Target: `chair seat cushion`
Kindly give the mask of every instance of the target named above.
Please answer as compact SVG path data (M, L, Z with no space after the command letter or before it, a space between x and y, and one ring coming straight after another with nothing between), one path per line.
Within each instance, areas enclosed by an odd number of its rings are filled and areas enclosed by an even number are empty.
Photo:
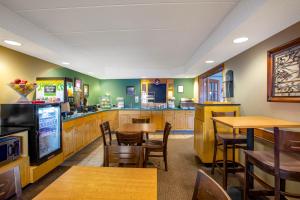
M281 176L285 176L285 174L295 174L291 176L299 177L300 175L300 157L292 153L286 154L288 153L280 153L280 170ZM270 170L274 171L274 153L271 151L251 151L247 150L243 152L248 155L249 159L252 159L261 166L267 166Z

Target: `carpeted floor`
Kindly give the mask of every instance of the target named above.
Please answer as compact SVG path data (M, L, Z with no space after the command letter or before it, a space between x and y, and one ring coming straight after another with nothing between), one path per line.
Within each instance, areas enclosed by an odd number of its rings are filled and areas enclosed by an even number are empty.
M164 172L164 164L161 158L150 158L152 163L147 167L158 167L158 200L184 200L192 198L197 169L200 168L209 173L210 168L204 167L194 153L193 146L193 134L179 134L177 133L170 135L168 146L168 162L169 168L168 172ZM103 162L103 152L102 139L100 138L84 149L66 161L61 165L37 182L26 187L23 192L23 200L31 199L40 192L58 177L74 165L93 166L101 166ZM229 187L240 185L239 180L235 175L229 176ZM216 172L213 178L221 184L222 180L220 173ZM151 135L152 138L161 138L162 134Z

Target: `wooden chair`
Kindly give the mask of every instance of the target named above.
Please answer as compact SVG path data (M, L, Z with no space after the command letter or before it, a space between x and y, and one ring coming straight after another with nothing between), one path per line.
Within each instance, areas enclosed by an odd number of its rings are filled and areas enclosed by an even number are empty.
M222 163L223 165L222 174L223 172L223 187L226 191L227 187L227 183L228 173L244 172L244 167L240 164L235 162L235 149L237 148L241 148L245 149L246 147L247 141L247 137L244 135L236 134L234 128L232 133L219 133L218 130L217 126L217 122L213 120L214 138L214 146L213 161L212 165L211 174L214 174L214 171L216 166L220 168L219 164ZM236 116L236 112L213 112L212 110L212 117L215 117ZM219 150L223 152L223 160L216 160L216 159L218 151ZM232 160L228 160L227 158L228 150L231 149L232 151ZM229 163L232 164L232 168L228 166Z
M22 194L22 190L20 177L19 166L17 166L13 168L0 174L0 200L4 200L9 199L15 194L17 199L21 199Z
M199 168L197 175L194 191L192 200L231 200L231 199L223 188L214 180L210 177L203 171L200 169Z
M170 123L166 122L164 130L163 139L162 141L158 140L150 140L145 143L145 163L148 161L149 157L163 157L164 159L165 167L165 171L168 171L167 154L167 148L168 138L172 127ZM157 153L155 154L151 154L152 152ZM163 153L161 154L156 154L158 153Z
M132 118L132 122L133 124L144 123L150 123L150 118ZM146 140L149 140L149 134L145 132Z
M104 161L104 166L107 167L135 167L142 168L143 166L144 156L143 147L141 146L105 146Z
M267 196L271 196L275 195L275 200L284 199L286 195L288 197L299 198L300 200L300 192L297 194L292 194L285 191L285 184L286 180L288 180L300 182L300 132L295 132L279 130L278 128L274 128L274 152L270 151L245 151L245 171L244 196L246 200L250 197ZM259 168L265 172L269 174L274 175L275 183L275 188L264 182L264 181L248 170L250 163ZM258 183L262 185L266 189L260 190L256 190L250 187L248 176L252 176Z
M104 146L107 146L108 144L111 145L112 143L112 133L110 127L110 125L108 121L103 122L101 125L100 123L100 127L102 134L103 142ZM107 143L106 135L109 135L109 140Z
M134 145L141 146L143 142L143 132L137 133L126 133L116 132L116 134L118 145L127 145L132 146Z

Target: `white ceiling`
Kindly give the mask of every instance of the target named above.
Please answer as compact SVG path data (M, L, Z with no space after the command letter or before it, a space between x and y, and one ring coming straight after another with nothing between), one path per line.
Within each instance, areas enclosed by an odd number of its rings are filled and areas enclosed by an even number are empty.
M294 0L192 0L58 0L0 0L0 39L12 39L22 42L23 46L13 48L19 51L59 64L64 61L72 63L71 68L84 73L91 73L94 77L105 78L177 77L188 77L195 76L237 54L294 23L300 20L300 0ZM241 45L234 45L231 40L239 36L249 36L249 42ZM206 65L204 60L216 60L215 64Z

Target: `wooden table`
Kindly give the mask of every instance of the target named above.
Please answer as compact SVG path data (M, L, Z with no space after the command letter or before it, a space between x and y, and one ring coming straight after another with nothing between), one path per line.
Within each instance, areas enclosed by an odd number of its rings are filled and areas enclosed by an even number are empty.
M212 119L220 123L228 126L232 128L246 128L247 130L247 149L250 150L254 150L254 128L272 128L276 129L281 128L296 128L300 127L300 122L292 122L284 120L267 117L261 116L241 116L237 117L213 117ZM249 177L250 187L253 188L253 177ZM253 167L254 166L250 165L249 170L253 172ZM279 139L276 144L276 141L274 145L274 146L278 145L279 147Z
M135 133L143 131L143 132L150 133L155 133L156 131L156 125L153 123L139 123L135 124L129 123L127 123L120 126L119 127L116 131L126 133L126 132L131 133Z
M89 200L115 200L119 199L126 200L157 200L157 169L135 168L120 168L98 167L86 167L74 166L64 174L57 179L33 199L36 200Z

